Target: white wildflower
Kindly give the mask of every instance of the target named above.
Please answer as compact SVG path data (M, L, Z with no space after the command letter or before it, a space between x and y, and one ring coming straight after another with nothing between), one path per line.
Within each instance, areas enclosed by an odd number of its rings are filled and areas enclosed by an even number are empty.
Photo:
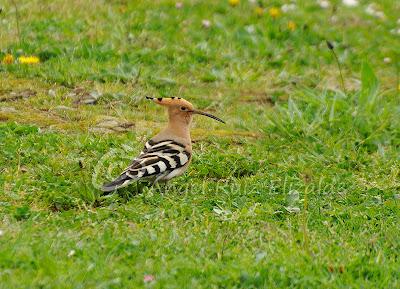
M287 12L295 10L297 8L295 4L291 3L292 4L285 4L281 6L281 8L282 12L286 13Z
M391 58L390 57L386 57L383 59L384 63L388 63L386 64L391 63Z
M69 251L67 256L70 257L74 256L76 252L74 251L76 250L71 250Z
M365 10L365 12L369 15L379 18L383 19L384 17L385 19L385 14L381 11L377 9L376 5L374 3L370 3Z
M383 19L387 16L383 13L385 12L379 11L377 11L375 16L378 18Z
M255 28L254 25L247 25L249 26L245 26L245 30L250 34L254 33L255 32Z
M355 7L359 5L359 4L358 0L343 0L343 2L342 0L343 4L349 7Z
M326 9L330 7L330 2L326 0L318 0L318 4L321 8Z
M205 28L209 28L211 26L211 22L208 20L204 19L203 21L202 19L202 26Z

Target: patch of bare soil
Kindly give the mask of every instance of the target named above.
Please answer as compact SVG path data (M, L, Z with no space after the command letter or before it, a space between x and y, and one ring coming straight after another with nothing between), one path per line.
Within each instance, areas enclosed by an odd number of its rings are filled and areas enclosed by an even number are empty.
M26 90L14 91L4 93L2 97L0 97L0 102L7 102L16 101L22 99L26 99L34 96L38 93L36 91L29 89L24 89Z

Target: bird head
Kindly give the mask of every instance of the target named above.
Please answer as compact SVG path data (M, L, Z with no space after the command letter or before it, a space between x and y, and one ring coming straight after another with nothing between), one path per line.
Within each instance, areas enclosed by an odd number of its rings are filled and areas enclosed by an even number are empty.
M163 98L155 98L146 96L146 98L160 105L167 107L170 119L171 120L179 121L183 121L190 124L193 114L197 114L209 117L220 122L225 123L223 120L211 114L195 109L191 103L186 100L179 97Z

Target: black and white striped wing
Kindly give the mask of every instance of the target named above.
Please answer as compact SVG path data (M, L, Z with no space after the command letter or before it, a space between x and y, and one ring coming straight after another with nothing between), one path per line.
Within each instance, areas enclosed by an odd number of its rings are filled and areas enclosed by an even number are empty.
M133 181L148 178L159 179L184 166L189 162L191 156L189 152L185 150L185 146L172 140L165 140L157 142L150 140L145 145L144 149L140 154L122 174L117 179L103 187L103 191L111 191L125 186Z
M163 174L168 173L185 165L190 159L190 153L185 150L185 146L172 140L167 140L156 142L151 141L147 142L143 151L124 172L128 174L133 178L157 177Z

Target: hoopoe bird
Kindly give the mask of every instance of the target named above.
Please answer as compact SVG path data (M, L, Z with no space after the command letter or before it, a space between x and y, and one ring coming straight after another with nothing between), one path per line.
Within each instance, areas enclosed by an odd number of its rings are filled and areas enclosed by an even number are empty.
M219 118L211 114L195 109L191 103L179 97L163 98L159 98L145 97L148 99L167 108L168 110L169 121L167 127L147 142L146 143L143 150L121 174L118 178L102 187L102 191L106 192L110 192L126 186L135 181L145 180L149 180L154 183L161 182L165 182L184 173L190 164L192 157L192 148L190 132L190 126L192 121L193 115L197 114L206 116L223 123L226 123Z

